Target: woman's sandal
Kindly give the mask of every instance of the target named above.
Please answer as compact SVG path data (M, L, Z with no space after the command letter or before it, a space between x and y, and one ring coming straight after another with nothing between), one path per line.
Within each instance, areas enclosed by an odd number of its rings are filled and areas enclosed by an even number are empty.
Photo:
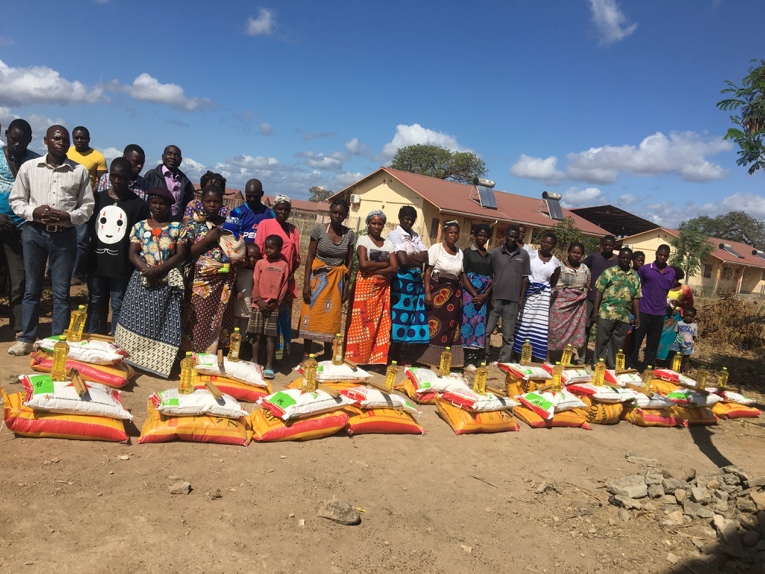
M264 372L264 378L267 380L272 380L275 378L275 374L273 370L269 369L265 369Z

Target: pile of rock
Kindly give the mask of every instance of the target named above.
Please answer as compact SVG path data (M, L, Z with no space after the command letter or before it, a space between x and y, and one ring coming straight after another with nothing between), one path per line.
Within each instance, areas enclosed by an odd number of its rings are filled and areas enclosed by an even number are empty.
M709 565L715 560L717 568L728 559L747 564L765 564L765 477L753 477L736 465L727 466L712 474L698 475L695 469L662 470L653 459L637 459L628 455L628 460L647 466L644 472L623 477L606 484L610 503L623 509L638 512L642 515L653 515L664 529L675 532L685 532Z

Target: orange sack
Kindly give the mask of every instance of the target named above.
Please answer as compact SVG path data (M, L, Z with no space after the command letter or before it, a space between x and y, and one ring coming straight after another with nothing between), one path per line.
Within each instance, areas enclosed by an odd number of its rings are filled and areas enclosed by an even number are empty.
M534 411L524 406L520 406L515 408L513 412L519 419L533 428L543 428L564 427L579 428L587 430L592 430L587 421L587 411L581 408L577 408L561 412L555 413L552 419L544 419Z
M710 425L717 424L717 418L711 409L706 407L689 407L677 405L668 409L674 416L681 417L686 421L685 426L702 425Z
M23 405L25 394L21 392L8 395L1 389L4 406L4 418L6 426L18 436L42 438L59 438L79 440L98 440L116 442L129 442L122 420L99 416L64 414L58 414L33 410Z
M411 415L402 410L387 408L368 409L364 410L353 407L346 407L350 415L346 428L349 435L364 434L409 434L424 435L426 430L414 420Z
M123 362L117 365L98 365L67 359L66 364L67 373L71 368L76 368L82 377L87 382L94 382L103 384L113 388L120 389L128 384L135 375L134 369L129 365ZM40 351L31 354L31 359L30 366L34 371L46 373L50 373L52 368L53 360L52 356Z
M760 409L731 402L719 402L714 405L711 410L719 418L724 419L747 418L751 418L758 417L761 413Z
M447 423L457 435L477 433L489 433L515 431L519 431L521 427L509 411L505 410L471 413L453 405L449 402L438 398L435 402L439 414Z
M268 442L309 440L326 437L337 433L345 427L349 418L348 414L340 410L301 418L286 422L272 415L267 409L257 409L252 412L250 418L254 434L254 440L260 442Z
M587 395L577 395L579 399L587 405L587 414L586 418L588 423L610 425L619 423L621 419L621 415L624 407L622 403L605 403L597 400Z
M637 426L648 427L680 427L685 426L685 421L682 417L676 416L668 409L645 409L638 407L625 407L620 418Z
M195 390L205 389L205 383L212 382L222 393L227 394L235 399L245 402L256 403L259 399L268 396L273 392L269 383L267 388L254 386L225 377L214 375L206 375L198 374Z
M246 446L252 438L252 431L248 417L233 419L205 415L197 416L163 416L156 409L151 401L148 401L148 416L142 428L138 444L168 442L176 440L191 442L213 443Z
M405 393L409 398L419 404L436 404L436 392L416 393L417 388L414 382L407 377L403 379L400 383L395 386L395 390Z

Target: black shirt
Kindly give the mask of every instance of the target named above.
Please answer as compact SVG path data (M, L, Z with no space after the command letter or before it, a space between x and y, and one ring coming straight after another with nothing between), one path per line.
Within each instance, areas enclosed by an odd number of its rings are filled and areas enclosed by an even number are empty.
M483 256L481 253L474 245L472 245L463 251L463 269L466 274L470 272L480 275L491 277L493 276L493 268L491 256L488 250Z
M136 223L149 218L150 214L148 204L131 191L125 199L117 200L109 196L108 190L95 194L95 203L93 215L89 223L90 227L89 269L96 274L108 277L123 278L131 275L134 269L128 258L131 231Z

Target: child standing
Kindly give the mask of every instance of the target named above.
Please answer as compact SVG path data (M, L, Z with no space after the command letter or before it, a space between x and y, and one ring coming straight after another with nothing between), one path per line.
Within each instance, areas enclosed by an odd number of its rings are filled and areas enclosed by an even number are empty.
M682 353L683 358L682 363L681 372L686 373L690 367L690 357L693 353L695 348L695 340L698 335L698 326L695 321L697 312L694 306L688 306L684 308L684 313L682 321L678 321L675 326L676 337L670 348L671 359L677 352Z
M265 337L267 349L266 363L264 373L265 379L274 379L273 363L275 352L275 340L278 335L278 324L279 306L286 296L288 279L290 272L290 266L281 255L283 240L279 235L269 235L265 240L263 251L266 258L258 260L254 267L252 297L252 309L247 330L248 335L255 335L255 340L252 345L253 361L258 361L260 343Z
M235 282L236 298L234 305L234 316L241 333L246 333L252 307L252 301L251 297L253 286L254 267L258 259L259 253L254 243L246 243L246 257L243 265L236 268L236 278Z

